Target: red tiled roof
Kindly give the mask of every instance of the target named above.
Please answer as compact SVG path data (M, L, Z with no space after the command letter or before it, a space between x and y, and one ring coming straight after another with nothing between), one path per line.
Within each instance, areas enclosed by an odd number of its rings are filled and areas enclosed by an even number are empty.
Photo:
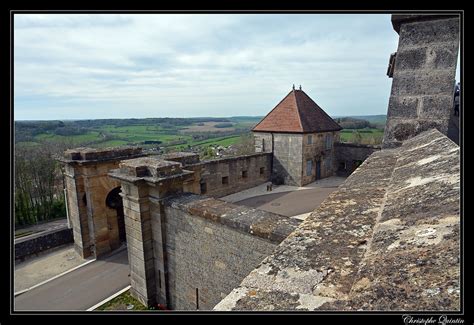
M302 90L292 90L282 101L259 122L252 130L259 132L279 132L302 133L309 133L333 131L337 131L343 129L328 115Z

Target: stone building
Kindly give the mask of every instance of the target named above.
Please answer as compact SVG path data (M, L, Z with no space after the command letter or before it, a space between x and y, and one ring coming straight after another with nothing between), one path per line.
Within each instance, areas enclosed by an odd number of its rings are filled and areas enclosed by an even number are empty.
M339 132L342 128L313 101L301 88L297 90L293 87L292 91L251 130L254 133L256 152L272 152L272 180L277 184L282 184L302 186L322 178L332 176L335 171L335 157L334 143L339 141Z

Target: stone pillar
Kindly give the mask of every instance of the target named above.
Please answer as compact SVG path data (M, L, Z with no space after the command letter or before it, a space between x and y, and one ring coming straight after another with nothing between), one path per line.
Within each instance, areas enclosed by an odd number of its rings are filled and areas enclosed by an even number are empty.
M162 199L168 195L183 191L183 183L188 182L193 179L193 172L181 169L182 163L162 160L158 158L144 157L120 162L120 168L109 173L111 177L120 180L122 185L122 192L128 248L128 254L130 266L131 294L147 306L159 303L167 306L168 300L167 266L166 249L166 234L164 230L166 218L162 204Z
M392 15L392 23L395 30L399 35L399 41L393 73L393 79L383 143L383 148L398 147L403 141L429 129L435 128L447 135L449 122L452 113L456 66L459 43L460 20L458 15Z
M89 234L88 215L86 205L84 199L86 195L85 190L84 181L81 168L75 165L69 164L65 164L65 174L64 172L65 179L70 222L73 230L74 246L77 253L83 258L87 258L93 254L91 238Z
M151 228L151 218L150 205L148 197L148 186L142 182L130 182L122 181L122 193L125 221L128 255L130 270L131 294L147 306L155 305L156 301L155 279L152 235Z

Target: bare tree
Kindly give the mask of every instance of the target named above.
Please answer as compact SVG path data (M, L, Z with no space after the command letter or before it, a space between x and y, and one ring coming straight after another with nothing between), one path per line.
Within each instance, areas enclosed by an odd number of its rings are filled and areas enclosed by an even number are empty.
M15 224L20 225L26 225L65 216L65 204L63 196L63 177L59 162L55 159L67 149L79 145L67 140L60 142L42 142L37 145L31 146L15 146L14 166L15 184L14 190L15 208Z
M246 155L255 153L254 138L253 134L249 132L250 133L245 133L240 136L239 140L236 144L236 154L239 155Z

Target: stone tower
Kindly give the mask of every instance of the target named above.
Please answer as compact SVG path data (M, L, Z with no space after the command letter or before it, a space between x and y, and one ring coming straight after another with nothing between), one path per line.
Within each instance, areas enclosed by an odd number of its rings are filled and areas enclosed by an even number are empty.
M279 104L264 117L252 130L255 140L255 152L272 152L272 181L277 184L284 184L298 186L302 186L321 178L332 176L335 169L333 143L339 141L339 132L342 128L313 101L301 88L298 90L294 89L284 97Z
M393 79L383 143L384 149L399 146L403 141L429 129L435 128L444 134L448 134L449 125L454 113L453 104L456 66L459 44L460 20L458 15L392 15L392 24L394 29L399 35L399 42L393 69Z

